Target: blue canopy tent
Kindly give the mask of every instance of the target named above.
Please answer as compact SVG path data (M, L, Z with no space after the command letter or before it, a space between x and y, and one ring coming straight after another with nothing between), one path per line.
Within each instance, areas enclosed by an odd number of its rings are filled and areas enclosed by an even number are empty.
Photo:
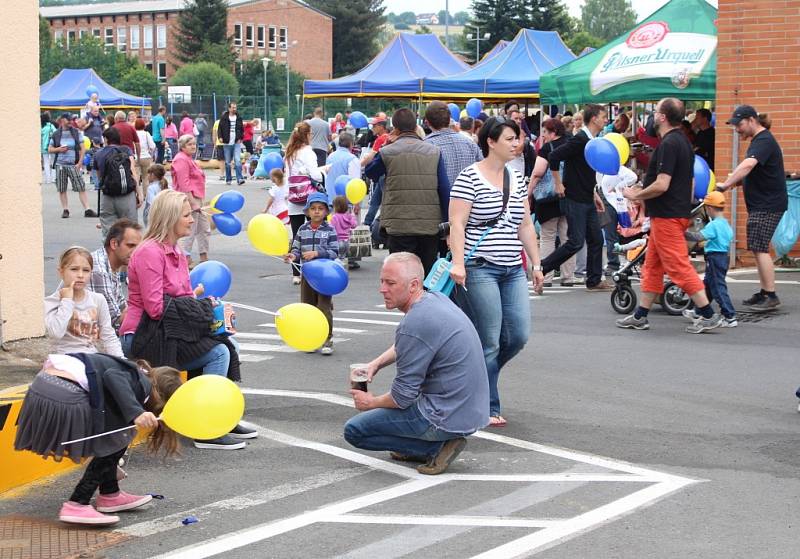
M445 76L458 73L468 69L468 65L454 56L450 51L446 49L435 35L400 33L366 66L354 74L331 80L304 80L304 96L309 98L316 97L407 97L420 98L422 78Z
M427 77L423 83L423 99L452 99L476 97L484 100L519 99L533 99L538 98L540 75L575 59L574 55L565 45L557 32L522 29L513 40L499 52L491 57L487 57L472 68L462 73L443 77Z
M150 109L150 99L145 97L139 97L127 94L109 85L98 76L93 69L64 69L53 78L40 86L40 106L41 110L52 109L82 109L90 98L86 92L90 85L97 89L100 103L104 108L125 109Z
M496 43L496 44L492 49L483 55L478 63L482 63L492 58L497 55L505 49L511 42L506 40L502 39Z

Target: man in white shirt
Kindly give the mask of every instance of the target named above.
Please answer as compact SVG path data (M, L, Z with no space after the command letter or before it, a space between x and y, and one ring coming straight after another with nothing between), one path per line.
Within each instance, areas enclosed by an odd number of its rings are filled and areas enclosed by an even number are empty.
M596 174L597 183L601 190L605 206L605 214L607 222L603 227L607 253L607 271L611 272L619 269L620 265L619 255L613 248L619 237L617 230L618 214L627 212L627 201L622 194L623 189L634 185L639 181L636 173L622 164L617 175L610 175Z

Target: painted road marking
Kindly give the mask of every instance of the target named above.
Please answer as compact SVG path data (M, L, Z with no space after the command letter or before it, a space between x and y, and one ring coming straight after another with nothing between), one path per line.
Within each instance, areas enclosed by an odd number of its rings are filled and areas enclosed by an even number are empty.
M358 329L342 328L334 326L333 331L334 333L349 334L358 334L363 333L368 331L362 329ZM260 327L272 328L276 328L274 323L265 323L257 325Z
M415 526L412 530L426 530L434 542L442 540L436 526L452 526L464 531L477 526L508 526L504 522L520 522L516 527L537 528L535 532L476 555L473 559L502 559L525 556L551 547L610 521L652 504L672 493L699 481L662 472L605 457L549 446L482 431L473 436L499 443L570 460L577 464L571 470L554 474L507 475L487 474L444 474L433 477L421 475L414 469L347 449L303 439L258 426L261 435L280 443L315 450L405 478L404 482L288 518L243 529L175 550L160 556L174 558L201 558L214 556L317 523L348 523L395 524ZM441 485L461 481L515 481L528 484L513 493L493 500L488 513L486 503L460 514L439 516L399 515L362 515L355 511ZM563 493L576 486L595 482L624 482L647 486L583 514L564 519L508 518L508 508L519 510L531 506L530 492L550 496ZM279 396L311 399L352 407L352 400L336 394L260 389L243 389L244 394ZM395 557L399 548L406 555L410 549L399 546L391 537L350 552L346 556L362 557L367 550L394 550L389 553L377 553L382 557ZM612 472L590 473L575 471L585 465L607 469Z
M366 324L385 325L398 326L399 322L364 319L345 318L333 316L334 323L339 322L346 322Z
M378 315L393 316L402 318L406 314L401 312L389 311L380 311L358 310L343 310L338 312L350 314L355 314ZM380 306L383 307L383 305Z

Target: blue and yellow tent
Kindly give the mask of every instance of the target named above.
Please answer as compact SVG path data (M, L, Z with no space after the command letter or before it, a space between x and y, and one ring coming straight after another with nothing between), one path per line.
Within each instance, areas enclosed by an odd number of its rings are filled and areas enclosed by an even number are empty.
M89 99L86 91L89 86L94 86L98 91L100 102L105 109L150 109L150 99L145 97L139 97L127 94L109 85L98 76L93 69L64 69L53 78L40 86L40 109L45 110L75 110L83 108Z
M445 76L458 73L468 69L468 65L454 56L439 40L435 35L400 33L366 66L357 72L348 76L330 80L304 80L304 96L308 98L317 97L407 97L420 98L421 84L424 78Z

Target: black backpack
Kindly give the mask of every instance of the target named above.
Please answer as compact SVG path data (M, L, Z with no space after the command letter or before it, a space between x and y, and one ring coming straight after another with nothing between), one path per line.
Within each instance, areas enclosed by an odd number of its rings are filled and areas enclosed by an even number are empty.
M114 148L105 159L103 176L102 177L102 191L105 195L114 197L123 196L135 191L136 186L131 169L130 156L127 151L120 148Z
M69 131L74 141L75 164L77 165L80 159L80 152L81 148L80 141L80 134L74 127L70 127ZM63 133L63 128L59 128L52 134L53 147L58 148L60 144ZM53 168L55 168L57 157L53 158Z

